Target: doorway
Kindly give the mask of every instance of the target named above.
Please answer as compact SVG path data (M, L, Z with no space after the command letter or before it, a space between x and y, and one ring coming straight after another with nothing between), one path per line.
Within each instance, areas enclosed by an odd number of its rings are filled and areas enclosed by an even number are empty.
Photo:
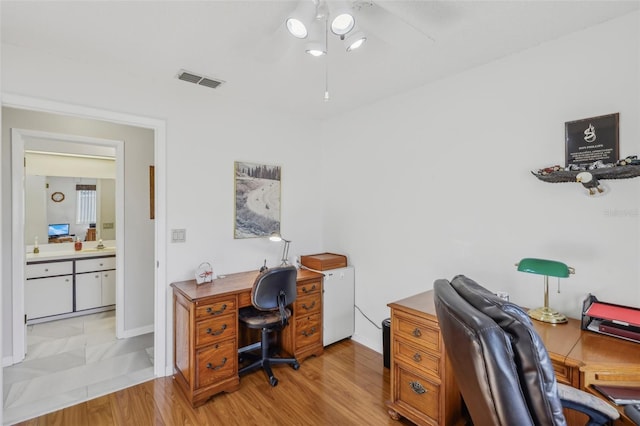
M3 106L33 111L44 112L80 118L96 120L102 122L123 124L151 130L153 134L153 152L155 171L154 191L155 197L155 217L153 224L155 244L153 250L153 314L154 350L155 354L154 371L155 376L164 376L171 373L171 369L166 367L166 348L167 344L165 319L168 314L167 309L167 290L159 283L164 283L166 271L165 260L165 251L166 241L165 234L166 206L164 196L166 183L165 178L165 129L166 125L164 121L143 117L117 113L15 95L3 95ZM13 358L19 359L20 351L24 351L24 329L22 324L15 333L16 326L9 330L5 325L3 333L12 333L13 350ZM12 234L23 234L23 230L16 229L16 224L12 222ZM14 257L11 263L13 267L22 267L23 263L18 263ZM5 301L4 308L10 307L11 301ZM134 329L130 332L137 333L143 331ZM126 329L123 337L128 337ZM16 323L22 323L17 319Z

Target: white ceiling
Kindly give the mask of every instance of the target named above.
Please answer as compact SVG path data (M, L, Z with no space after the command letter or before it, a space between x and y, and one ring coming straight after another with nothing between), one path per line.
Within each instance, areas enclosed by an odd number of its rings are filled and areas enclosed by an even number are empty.
M1 1L1 43L48 53L72 61L91 64L141 77L159 84L180 85L180 90L201 91L214 99L260 105L290 113L302 112L309 117L324 118L346 111L523 50L639 9L639 1L451 1L351 0L359 27L367 34L368 40L362 49L347 54L338 39L330 34L328 59L311 57L304 53L304 42L290 36L284 27L284 20L296 5L295 1L84 1ZM180 68L223 80L227 83L214 90L174 79ZM325 79L327 75L331 100L324 103Z

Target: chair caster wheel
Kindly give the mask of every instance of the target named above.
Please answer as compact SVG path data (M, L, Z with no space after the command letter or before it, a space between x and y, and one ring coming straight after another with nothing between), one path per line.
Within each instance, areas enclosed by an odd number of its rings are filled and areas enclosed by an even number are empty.
M296 362L291 365L294 370L298 370L300 368L300 364L297 362Z
M273 388L274 387L278 384L278 379L273 376L272 375L269 379L270 384Z

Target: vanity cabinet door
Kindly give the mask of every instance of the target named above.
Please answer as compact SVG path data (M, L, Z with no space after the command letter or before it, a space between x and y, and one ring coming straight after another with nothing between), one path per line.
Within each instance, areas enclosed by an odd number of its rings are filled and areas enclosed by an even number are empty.
M116 301L115 295L116 281L116 270L111 270L102 272L102 280L101 284L102 298L102 306L115 305Z
M30 279L25 281L25 311L27 320L72 312L73 310L73 278L71 274L65 276L61 276L46 278Z
M96 272L92 273L76 274L76 311L94 308L102 306L102 272Z

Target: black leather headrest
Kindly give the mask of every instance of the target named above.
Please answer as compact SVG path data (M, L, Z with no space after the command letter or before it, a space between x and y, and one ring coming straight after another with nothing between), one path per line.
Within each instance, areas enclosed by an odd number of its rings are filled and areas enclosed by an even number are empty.
M471 279L463 275L457 275L450 283L459 295L479 311L493 319L510 337L516 365L517 365L521 383L524 389L528 404L532 407L546 406L545 410L531 409L532 413L537 413L536 424L550 424L557 425L565 423L561 402L558 396L555 373L546 348L535 330L528 315L518 306L500 298Z

